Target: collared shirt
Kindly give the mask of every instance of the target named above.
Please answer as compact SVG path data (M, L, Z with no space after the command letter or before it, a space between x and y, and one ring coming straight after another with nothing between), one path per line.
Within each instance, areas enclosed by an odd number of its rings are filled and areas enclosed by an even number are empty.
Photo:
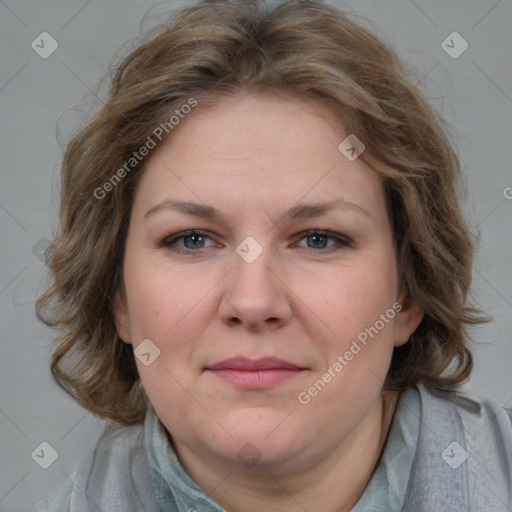
M401 395L382 456L368 485L352 512L398 512L402 509L419 433L421 417L421 402L418 390L412 387ZM189 476L180 462L170 442L164 427L158 418L153 408L149 407L144 424L144 441L147 452L152 485L156 500L162 510L170 509L177 500L185 506L185 510L192 509L200 503L213 512L225 512L225 510L204 492ZM76 471L60 490L47 512L67 512L69 508L70 498Z

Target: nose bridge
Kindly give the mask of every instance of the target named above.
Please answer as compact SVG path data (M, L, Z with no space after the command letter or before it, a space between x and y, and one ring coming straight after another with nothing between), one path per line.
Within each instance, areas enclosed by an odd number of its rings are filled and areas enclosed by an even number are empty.
M276 263L270 244L271 236L259 237L259 241L252 237L247 237L237 247L233 259L233 267L227 278L220 313L224 321L232 322L236 319L252 327L262 325L268 320L284 320L289 317L290 311L286 288L277 276Z
M241 292L242 296L238 299L254 302L254 304L269 300L272 294L272 289L276 286L274 272L272 268L275 264L270 245L270 237L258 237L259 241L252 236L248 236L236 247L236 256L234 256L234 267L231 278L231 285L237 293Z

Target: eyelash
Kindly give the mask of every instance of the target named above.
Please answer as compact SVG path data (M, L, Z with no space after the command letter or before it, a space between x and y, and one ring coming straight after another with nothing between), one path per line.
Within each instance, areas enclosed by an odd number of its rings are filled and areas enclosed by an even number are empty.
M320 249L308 248L315 252L330 253L346 247L351 247L352 243L349 239L324 230L316 230L308 230L302 233L298 241L313 236L323 236L335 240L338 244L329 248ZM199 253L207 248L193 249L185 249L177 248L175 244L178 240L186 238L194 235L198 235L211 238L206 232L199 230L190 230L181 232L166 238L163 240L161 245L172 251L177 253L190 255L193 253Z

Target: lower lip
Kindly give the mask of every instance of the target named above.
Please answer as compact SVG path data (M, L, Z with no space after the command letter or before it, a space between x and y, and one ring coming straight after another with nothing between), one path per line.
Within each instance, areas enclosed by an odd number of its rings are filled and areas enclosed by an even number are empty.
M247 389L263 389L273 386L298 375L303 371L299 369L287 369L278 368L274 369L270 369L250 371L230 369L210 370L218 377L236 386Z

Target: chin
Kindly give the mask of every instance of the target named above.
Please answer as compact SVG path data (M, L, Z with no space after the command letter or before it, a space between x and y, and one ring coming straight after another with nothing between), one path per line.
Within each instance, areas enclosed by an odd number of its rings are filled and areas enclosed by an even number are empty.
M258 459L258 464L263 466L285 464L293 454L301 451L310 441L301 438L301 432L304 433L305 429L300 429L292 424L285 425L282 414L269 415L265 420L260 417L258 422L248 414L245 418L243 424L223 423L230 435L223 436L225 443L224 447L230 458L236 457L235 463L240 464L247 457L251 459Z

